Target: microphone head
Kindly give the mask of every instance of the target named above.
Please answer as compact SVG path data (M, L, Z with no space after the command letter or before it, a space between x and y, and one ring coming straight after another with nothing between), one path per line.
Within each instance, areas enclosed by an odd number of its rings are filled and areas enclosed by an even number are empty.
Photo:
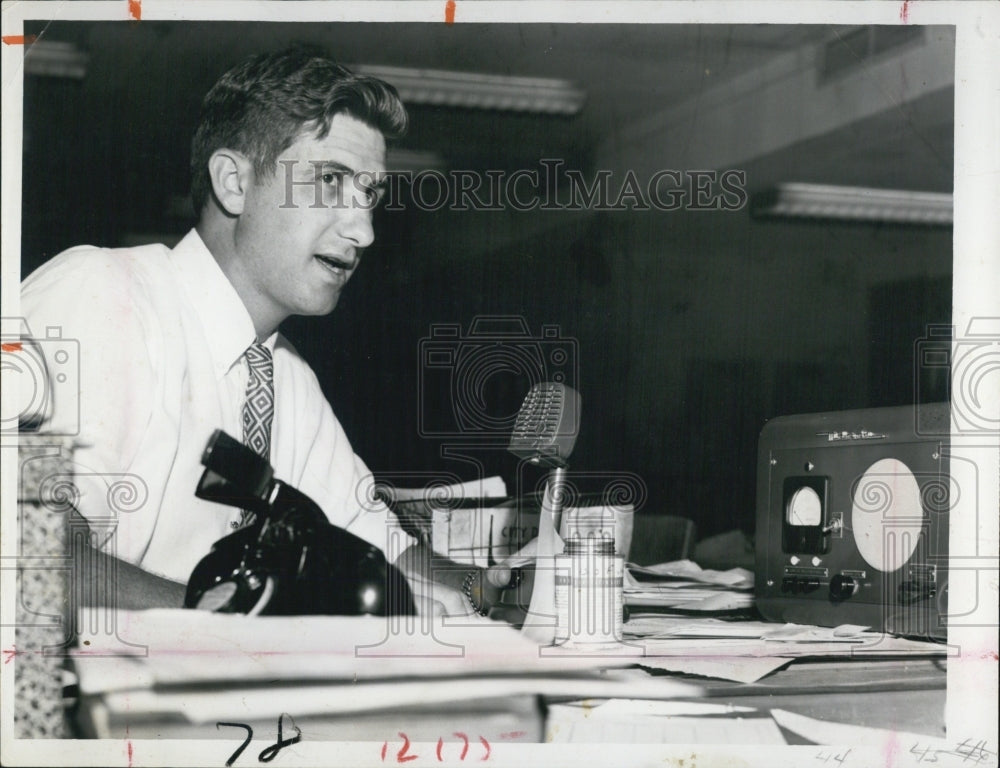
M572 450L578 434L581 402L579 394L572 388L561 383L543 382L533 386L527 395L517 416L508 450L515 455L541 466L552 467L564 467Z

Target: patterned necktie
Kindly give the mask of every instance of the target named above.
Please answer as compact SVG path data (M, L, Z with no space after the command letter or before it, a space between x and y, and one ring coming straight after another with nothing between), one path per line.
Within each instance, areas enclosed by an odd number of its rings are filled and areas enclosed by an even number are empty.
M271 427L274 413L275 401L273 375L273 362L271 350L259 342L255 342L243 353L249 365L249 375L242 415L244 444L251 448L259 455L270 462ZM248 510L242 510L241 521L233 523L233 528L241 528L253 522L254 514Z

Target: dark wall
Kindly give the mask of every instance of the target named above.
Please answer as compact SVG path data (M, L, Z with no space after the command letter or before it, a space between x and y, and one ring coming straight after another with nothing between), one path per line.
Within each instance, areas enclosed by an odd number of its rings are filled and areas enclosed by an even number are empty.
M291 319L284 329L314 367L359 454L379 473L450 472L468 480L480 473L501 473L513 491L521 480L518 462L501 447L513 416L536 372L515 355L475 368L477 354L490 358L471 329L474 318L516 317L527 327L527 340L507 335L508 349L542 357L540 376L562 375L583 394L582 429L571 461L573 470L599 486L609 477L633 475L645 486L645 510L690 515L702 534L752 525L757 435L765 420L778 415L913 402L913 347L929 324L950 322L951 229L758 221L746 212L422 212L411 206L401 212L378 213L378 239L331 317ZM144 127L106 119L127 107L121 94L103 87L99 71L83 82L48 78L25 78L22 273L73 244L124 245L140 239L177 239L191 223L180 197L187 184L186 160L163 148L184 146L196 119L190 107L165 108L162 119ZM454 367L427 365L433 330L443 324L459 324ZM568 167L587 167L587 146L566 159ZM475 447L489 430L500 435L498 449ZM921 393L926 400L945 396L939 378ZM142 62L118 61L141 78ZM548 355L558 347L570 357L555 364ZM480 424L454 424L471 413Z
M537 341L545 325L555 325L578 354L575 368L548 368L568 375L583 397L582 425L571 468L595 483L633 472L647 486L646 510L695 517L701 534L753 525L757 435L766 420L777 415L908 403L913 398L913 346L928 324L950 321L951 230L844 224L760 222L745 212L700 212L468 214L446 212L402 214L403 223L365 261L334 314L325 319L295 319L286 329L317 369L358 451L375 471L440 470L471 478L479 471L501 473L510 485L519 481L516 461L502 450L463 450L482 465L441 455L445 440L420 432L447 422L456 397L469 397L470 374L457 363L452 369L428 368L426 351L433 325L458 323L463 333L453 346L481 355L469 325L476 316L521 316ZM531 382L524 372L486 364L479 369L483 421L513 414ZM924 392L924 400L945 396L943 392Z

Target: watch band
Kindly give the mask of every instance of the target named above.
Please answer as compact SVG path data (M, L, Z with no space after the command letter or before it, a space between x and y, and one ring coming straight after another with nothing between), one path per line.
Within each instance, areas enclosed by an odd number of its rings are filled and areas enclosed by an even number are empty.
M478 576L480 580L480 594L482 591L482 575L480 571L473 570L468 572L463 581L462 587L462 591L467 598L474 611L481 616L488 616L488 611L484 606L477 603L472 594L472 585Z

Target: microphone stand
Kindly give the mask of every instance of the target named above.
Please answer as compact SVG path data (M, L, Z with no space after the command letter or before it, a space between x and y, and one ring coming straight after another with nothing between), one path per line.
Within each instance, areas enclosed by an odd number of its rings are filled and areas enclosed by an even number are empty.
M539 518L534 584L527 614L524 620L522 632L529 638L544 645L550 645L555 637L554 619L556 615L555 598L555 556L561 552L561 539L558 534L565 495L566 465L562 463L551 468L546 483Z

